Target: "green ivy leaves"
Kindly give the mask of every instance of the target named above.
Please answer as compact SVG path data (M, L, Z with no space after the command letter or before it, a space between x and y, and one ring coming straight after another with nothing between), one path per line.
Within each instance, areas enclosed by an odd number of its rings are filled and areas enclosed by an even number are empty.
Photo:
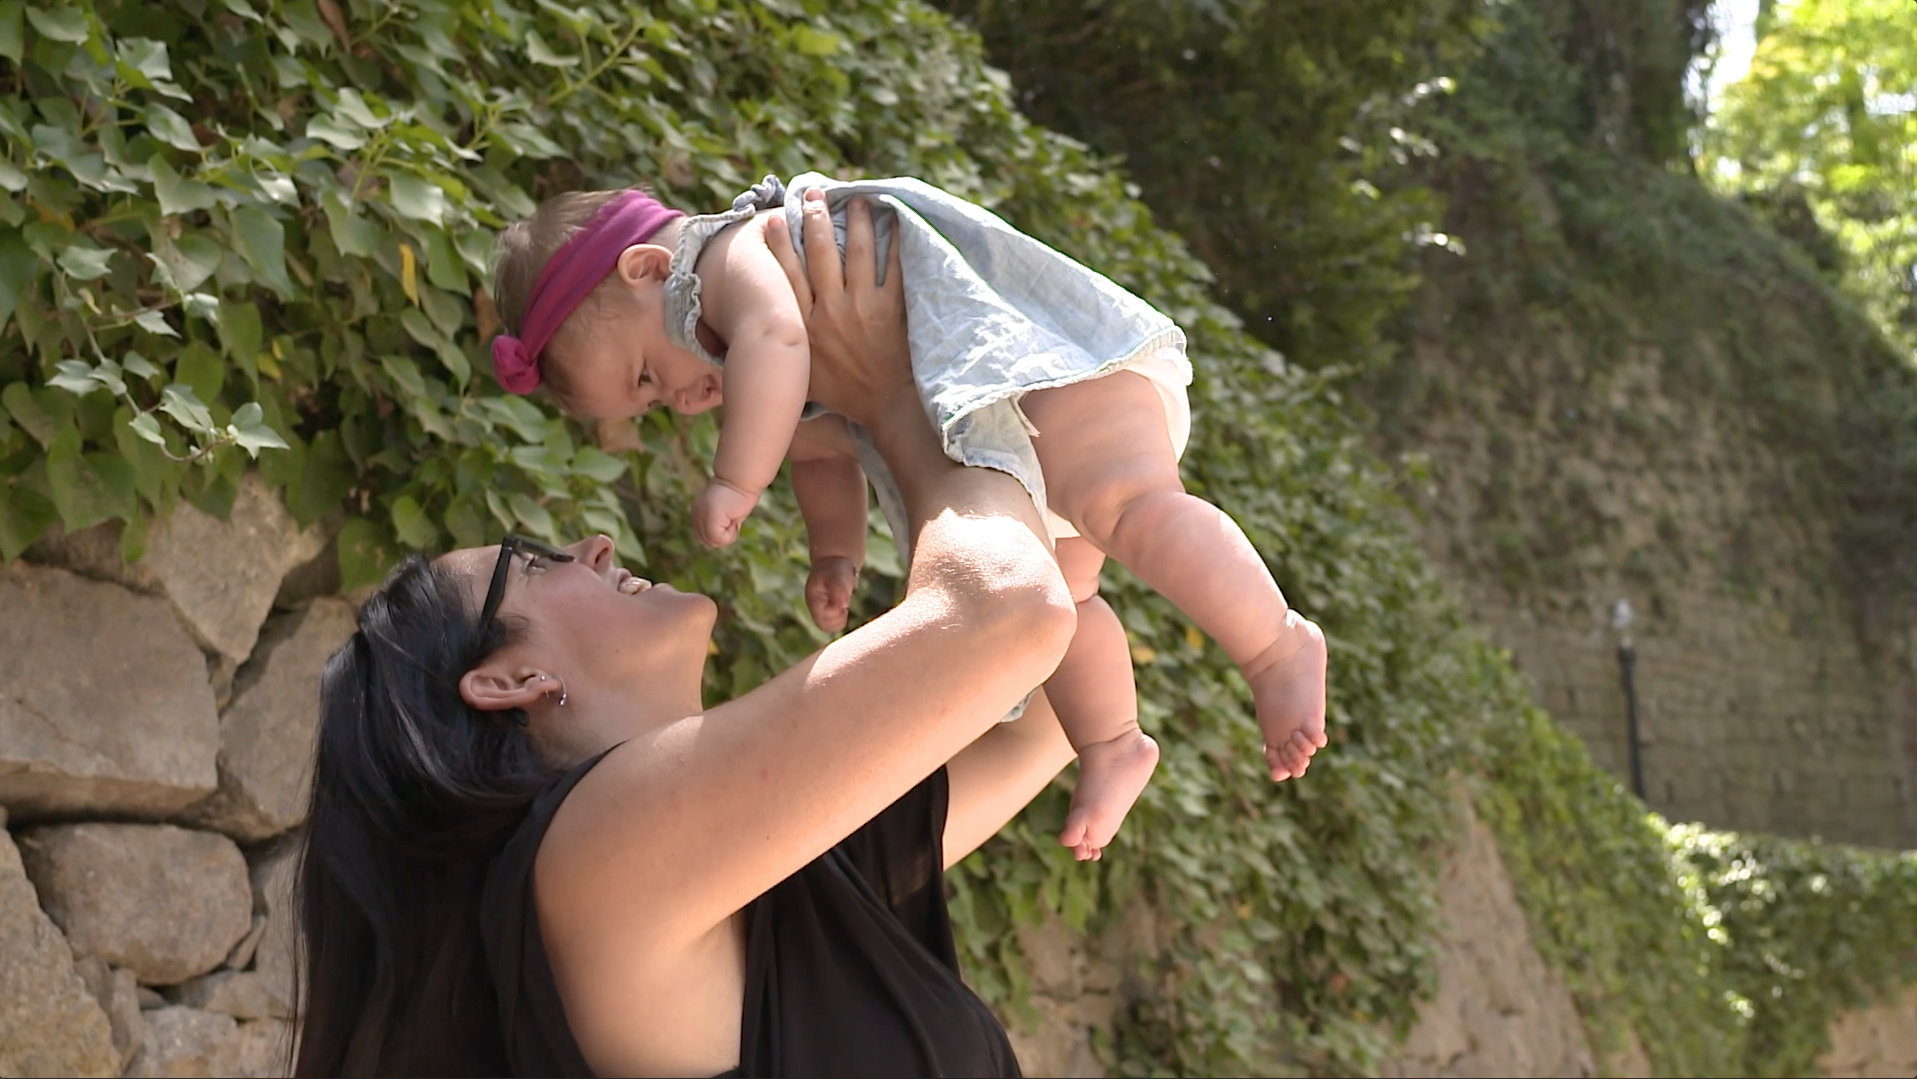
M1420 987L1430 909L1419 853L1444 831L1446 731L1474 687L1445 673L1458 625L1390 516L1388 493L1327 387L1280 364L1208 298L1209 272L1151 220L1103 161L1024 122L974 41L922 6L890 0L583 0L565 5L487 0L321 5L292 0L0 4L0 53L12 66L0 107L0 312L0 558L12 558L50 527L123 520L123 550L136 554L145 523L185 499L217 512L240 469L258 467L302 523L336 514L341 577L349 589L373 582L405 552L493 542L507 528L557 540L599 529L648 574L722 598L713 694L745 690L820 644L803 611L804 529L783 488L774 486L742 543L718 555L695 548L683 522L713 449L714 425L650 417L637 427L642 453L614 429L591 431L491 385L484 349L497 317L480 292L492 233L554 190L644 182L684 209L716 208L765 172L913 173L976 198L1142 292L1186 323L1201 358L1200 432L1187 463L1191 484L1230 508L1273 559L1287 590L1338 638L1335 759L1303 784L1274 789L1259 773L1240 680L1165 604L1124 580L1110 590L1137 642L1146 719L1167 743L1166 765L1109 863L1077 867L1048 838L1054 797L955 881L974 977L1008 1009L1022 986L1014 927L1052 909L1092 932L1136 897L1167 916L1166 946L1147 971L1162 1003L1122 1031L1114 1067L1199 1074L1263 1069L1282 1057L1328 1072L1368 1067ZM856 618L884 610L900 582L879 536Z

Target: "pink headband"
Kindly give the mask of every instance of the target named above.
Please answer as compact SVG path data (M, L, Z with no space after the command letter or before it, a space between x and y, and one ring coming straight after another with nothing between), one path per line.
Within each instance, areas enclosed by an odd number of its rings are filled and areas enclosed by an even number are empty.
M552 256L535 283L519 338L502 333L491 341L494 370L501 387L515 394L529 394L542 383L537 360L548 341L583 300L611 272L624 249L648 240L670 221L685 214L667 207L642 191L629 190L613 198Z

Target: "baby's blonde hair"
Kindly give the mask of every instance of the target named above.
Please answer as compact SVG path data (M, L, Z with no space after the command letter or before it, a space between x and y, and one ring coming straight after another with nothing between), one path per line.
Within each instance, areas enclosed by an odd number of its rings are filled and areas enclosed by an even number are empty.
M522 333L535 284L551 258L614 198L624 193L624 189L571 192L555 196L540 204L532 216L511 225L498 235L494 249L494 300L504 331L517 337ZM586 321L580 315L593 316L606 297L612 274L595 288L555 332L542 351L538 361L542 382L564 406L569 388L564 362L553 362L573 344Z

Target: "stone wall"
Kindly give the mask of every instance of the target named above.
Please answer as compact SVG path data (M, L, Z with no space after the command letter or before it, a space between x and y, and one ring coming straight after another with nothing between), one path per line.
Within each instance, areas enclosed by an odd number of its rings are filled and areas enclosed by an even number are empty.
M257 478L247 478L226 521L183 506L154 536L138 564L122 565L117 534L110 526L45 540L0 574L0 957L0 1075L250 1076L284 1074L289 1049L294 923L289 904L292 857L285 837L304 815L321 663L353 630L353 608L340 598L304 593L325 588L324 529L301 530Z
M1862 610L1839 568L1840 554L1806 466L1759 431L1736 393L1709 391L1681 372L1712 368L1711 342L1701 336L1681 364L1649 344L1628 345L1605 355L1566 332L1480 341L1442 331L1450 316L1441 287L1428 286L1421 318L1430 331L1414 339L1403 367L1374 396L1391 449L1427 461L1427 474L1410 491L1423 544L1470 614L1531 679L1536 699L1621 780L1629 776L1626 710L1612 611L1618 598L1629 601L1644 798L1671 820L1891 847L1917 846L1917 802L1911 781L1917 702L1909 618Z
M1386 1079L1462 1079L1466 1077L1586 1077L1605 1075L1639 1079L1653 1075L1648 1053L1629 1033L1616 1055L1601 1059L1593 1051L1574 1000L1531 943L1528 926L1494 838L1460 791L1462 828L1442 860L1437 893L1440 926L1435 959L1437 989L1432 999L1419 1003L1415 1025L1397 1051L1381 1063L1377 1074ZM1150 987L1135 971L1155 951L1157 926L1149 910L1137 909L1102 940L1087 942L1053 920L1020 931L1031 987L1027 1002L1006 1017L1013 1044L1027 1075L1098 1078L1107 1075L1094 1045L1110 1042L1113 1021L1122 1009L1139 1004ZM1836 1079L1917 1075L1917 985L1866 1010L1843 1013L1831 1025L1832 1048L1820 1061L1820 1074Z
M1917 1074L1917 986L1911 986L1870 1008L1845 1014L1831 1027L1832 1048L1819 1062L1824 1073L1834 1079L1901 1079Z

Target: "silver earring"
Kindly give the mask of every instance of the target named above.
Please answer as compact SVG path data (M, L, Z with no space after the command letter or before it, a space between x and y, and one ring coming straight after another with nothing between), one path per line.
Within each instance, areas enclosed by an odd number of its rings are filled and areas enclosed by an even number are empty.
M566 706L568 699L568 691L562 677L560 680L560 697L557 705L562 708ZM548 676L543 674L539 677L541 681L548 680ZM550 690L548 690L543 696L550 696Z

